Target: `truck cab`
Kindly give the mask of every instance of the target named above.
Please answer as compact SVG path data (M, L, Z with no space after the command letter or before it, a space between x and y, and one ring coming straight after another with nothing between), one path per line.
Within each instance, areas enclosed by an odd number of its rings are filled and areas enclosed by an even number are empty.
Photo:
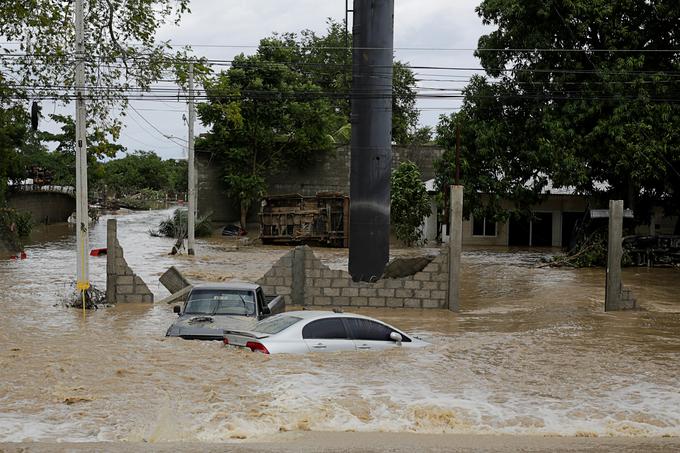
M223 340L222 332L226 329L249 327L258 321L271 315L285 311L285 302L281 296L266 296L259 285L248 283L220 283L198 285L194 286L188 295L185 303L181 306L175 306L173 311L180 316L167 330L166 335L188 339Z

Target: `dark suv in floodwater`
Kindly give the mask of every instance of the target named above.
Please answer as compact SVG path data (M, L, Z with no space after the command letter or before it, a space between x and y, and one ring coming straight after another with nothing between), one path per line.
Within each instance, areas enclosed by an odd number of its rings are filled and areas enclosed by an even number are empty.
M245 283L221 283L197 285L191 290L183 307L175 305L174 310L180 318L172 324L167 331L166 336L179 337L186 339L215 340L223 340L223 330L242 330L251 327L258 321L273 314L282 313L285 309L285 300L280 296L265 296L261 287L257 284Z

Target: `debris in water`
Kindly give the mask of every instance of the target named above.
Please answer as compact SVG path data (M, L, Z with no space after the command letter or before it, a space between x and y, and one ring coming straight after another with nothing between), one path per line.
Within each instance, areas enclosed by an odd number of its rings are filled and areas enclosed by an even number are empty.
M95 310L102 306L109 306L111 305L106 303L106 292L98 289L94 286L91 286L85 293L85 309L91 310ZM75 283L72 283L69 290L62 303L65 306L69 308L76 308L83 309L83 295L81 291L76 288Z

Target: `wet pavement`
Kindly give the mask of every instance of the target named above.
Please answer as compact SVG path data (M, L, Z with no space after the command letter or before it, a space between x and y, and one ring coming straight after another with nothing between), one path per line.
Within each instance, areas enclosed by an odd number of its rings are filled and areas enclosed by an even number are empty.
M60 306L74 275L75 241L70 227L56 225L36 233L26 261L0 261L0 441L263 442L276 439L284 432L331 431L592 436L680 436L680 269L625 268L623 282L633 290L643 310L633 312L603 313L604 275L603 269L555 269L540 266L540 258L551 251L466 250L463 256L462 313L434 310L363 309L359 312L382 319L433 343L432 347L416 351L393 350L386 353L346 353L272 357L222 347L220 343L187 341L162 336L175 317L170 306L121 305L86 313ZM128 262L160 298L168 294L157 282L161 273L174 264L193 280L256 280L266 271L289 247L236 247L236 242L218 238L198 241L198 257L168 256L173 240L149 237L149 233L171 210L117 215L119 235ZM347 250L315 249L324 262L335 268L346 266ZM106 257L91 258L92 281L103 289ZM105 217L91 230L91 247L105 247ZM393 250L395 256L413 253L407 250Z

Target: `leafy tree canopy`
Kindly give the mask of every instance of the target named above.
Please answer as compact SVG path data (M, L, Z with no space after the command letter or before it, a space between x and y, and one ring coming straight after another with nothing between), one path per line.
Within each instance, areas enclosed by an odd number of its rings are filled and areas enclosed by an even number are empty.
M646 202L663 200L676 207L680 205L680 71L680 2L667 0L649 2L629 1L484 0L477 9L485 24L495 26L496 30L480 38L477 55L488 75L473 77L466 89L462 111L442 118L437 129L439 143L451 150L440 165L439 184L451 183L455 126L460 125L462 132L462 176L466 189L466 198L475 209L502 216L506 213L498 205L501 198L513 199L517 210L525 210L537 199L550 178L556 187L572 186L581 193L596 194L598 184L609 184L611 197L623 198L641 215ZM479 198L479 191L491 194L487 202Z
M396 236L408 246L420 242L422 238L422 231L421 227L424 220L431 212L430 200L422 180L420 171L417 165L409 161L401 163L394 171L391 177L391 199L390 216Z

